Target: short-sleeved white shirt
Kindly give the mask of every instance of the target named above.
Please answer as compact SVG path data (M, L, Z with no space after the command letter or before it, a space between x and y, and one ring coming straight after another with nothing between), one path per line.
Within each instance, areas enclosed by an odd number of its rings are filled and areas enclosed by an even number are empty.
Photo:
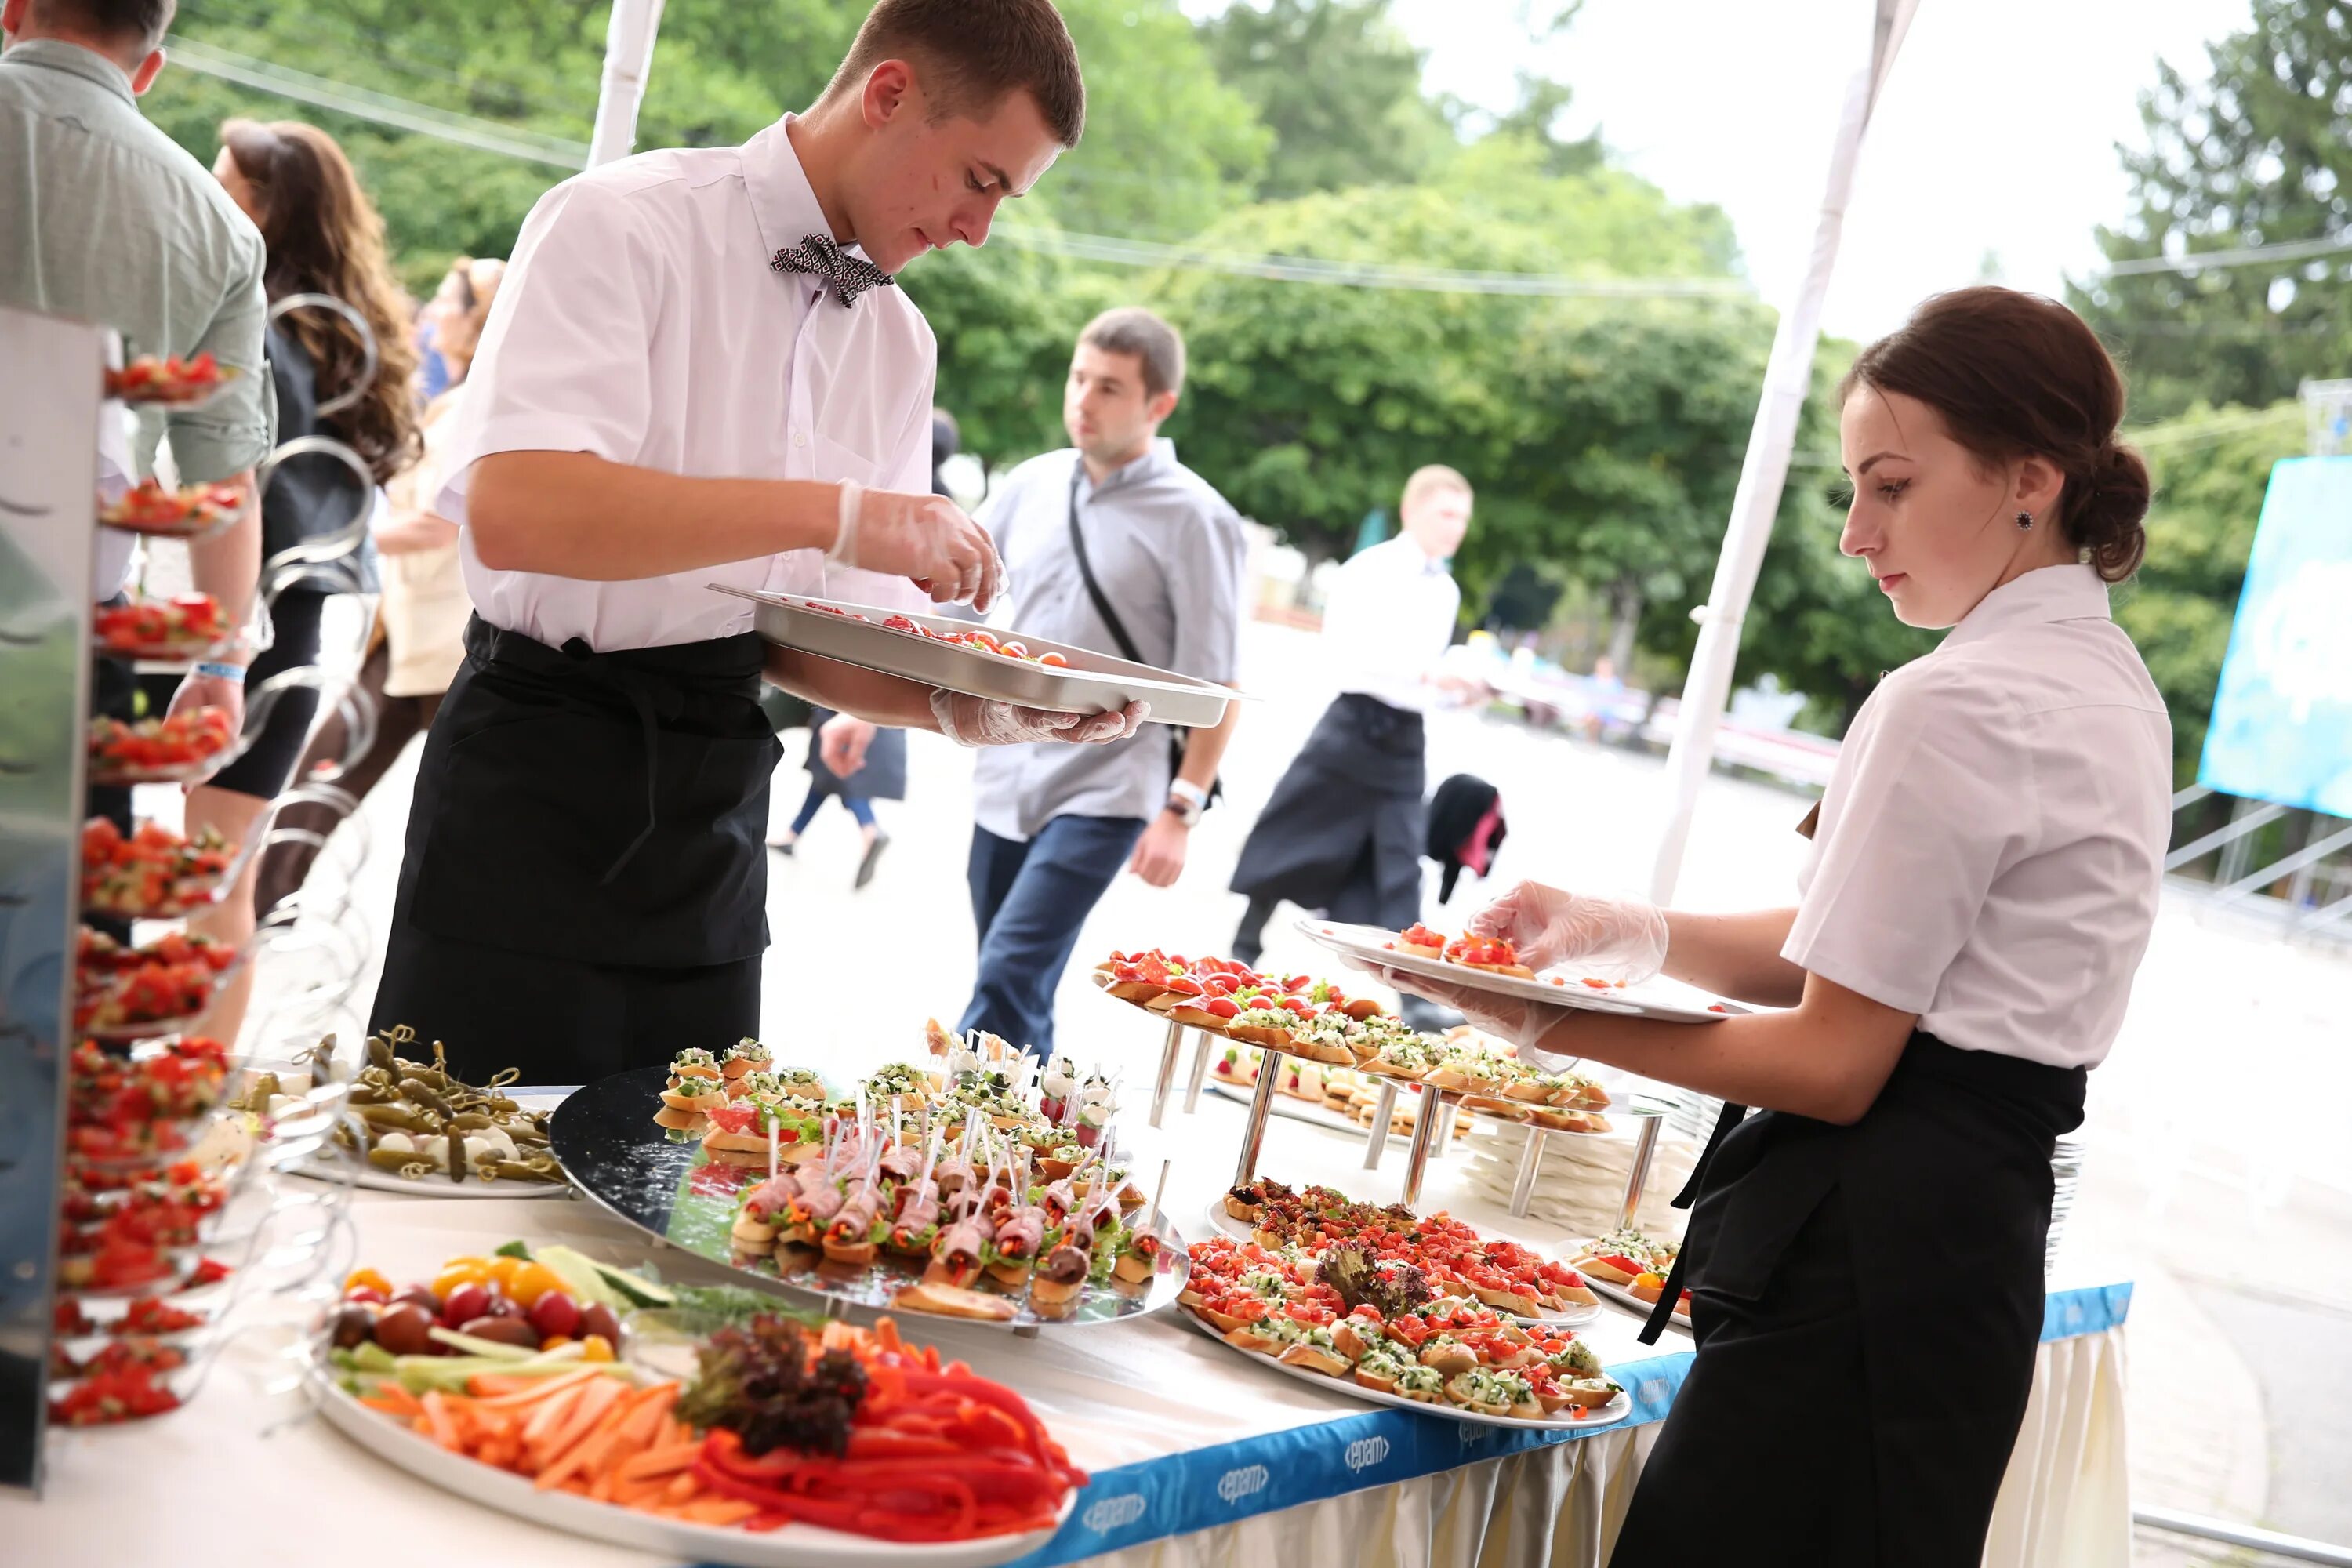
M541 197L525 223L458 409L436 510L463 526L473 464L506 450L567 449L685 476L847 480L899 491L928 492L936 341L920 313L897 287L872 289L845 307L806 275L772 271L774 253L829 229L788 137L789 115L739 147L654 151L567 179ZM821 551L805 550L639 581L596 582L485 567L466 528L460 551L467 590L484 619L556 647L577 636L600 651L707 640L749 630L752 608L708 584L822 595L827 586Z
M2162 701L2129 637L2109 619L2106 586L2089 566L2069 565L2032 571L1989 594L1933 652L1887 677L1864 704L1842 747L1800 879L1802 900L1782 956L1825 979L1921 1018L1919 1026L1950 1045L2066 1067L2097 1065L2114 1043L2156 912L2170 824L2171 731Z
M1430 709L1438 691L1424 678L1437 668L1453 638L1460 605L1460 590L1444 562L1431 558L1412 537L1402 534L1354 554L1334 575L1328 587L1322 628L1326 654L1337 669L1340 692L1366 694L1394 708L1419 712Z

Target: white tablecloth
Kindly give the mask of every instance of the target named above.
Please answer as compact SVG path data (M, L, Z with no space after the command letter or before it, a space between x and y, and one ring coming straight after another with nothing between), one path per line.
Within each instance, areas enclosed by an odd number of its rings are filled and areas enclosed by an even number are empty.
M910 1327L1025 1394L1097 1482L1035 1565L1094 1559L1123 1568L1285 1563L1594 1564L1603 1562L1656 1426L1631 1426L1492 1457L1533 1436L1378 1408L1264 1368L1174 1322L1155 1319L1015 1337L999 1329L922 1321ZM255 1329L226 1352L191 1407L149 1424L54 1436L45 1501L0 1497L0 1559L11 1568L76 1568L98 1561L195 1568L407 1567L439 1555L509 1568L650 1568L656 1558L517 1521L434 1490L374 1459L303 1413L283 1354L292 1331ZM2121 1405L2121 1318L2128 1289L2054 1296L2032 1402L1996 1518L1989 1563L2124 1564L2128 1540ZM418 1200L363 1194L355 1205L358 1258L401 1282L428 1276L446 1256L486 1251L512 1237L568 1243L623 1263L647 1256L642 1236L584 1201ZM1637 1344L1635 1320L1612 1310L1584 1333L1654 1420L1678 1384L1689 1342L1678 1333L1656 1349ZM1171 1117L1170 1147L1198 1147L1168 1205L1172 1219L1197 1235L1235 1142L1204 1100L1199 1118ZM1392 1167L1368 1180L1348 1143L1306 1128L1268 1140L1267 1170L1293 1180L1329 1180L1368 1195L1394 1190ZM729 1272L670 1249L652 1255L666 1277L722 1279ZM1445 1201L1450 1162L1433 1167L1427 1202ZM1460 1203L1465 1218L1508 1229L1478 1203Z

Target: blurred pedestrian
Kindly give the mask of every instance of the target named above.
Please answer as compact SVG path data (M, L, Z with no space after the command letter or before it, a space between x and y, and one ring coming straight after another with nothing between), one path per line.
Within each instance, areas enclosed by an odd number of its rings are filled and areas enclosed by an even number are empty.
M415 461L423 447L410 382L415 368L408 302L390 267L382 221L338 144L325 132L302 122L225 121L214 172L222 187L260 230L266 247L264 285L272 303L299 294L323 294L342 300L365 324L376 354L372 373L360 327L337 310L310 305L291 309L268 328L268 350L278 405L279 441L324 436L347 445L367 468L367 483L335 458L312 453L281 462L262 499L265 578L287 551L331 538L372 515L379 487ZM188 795L188 830L209 826L241 843L286 784L307 742L317 705L315 692L297 689L281 691L245 753ZM317 663L323 608L331 593L366 589L363 552L353 552L346 570L275 574L271 644L251 664L254 681ZM256 859L220 903L190 921L192 931L241 944L254 930ZM224 989L207 1026L233 1040L242 1022L249 968ZM323 415L320 408L347 396L353 401Z
M1250 900L1233 942L1234 956L1255 964L1263 953L1263 929L1283 900L1337 921L1402 930L1421 919L1425 821L1424 712L1448 692L1466 691L1470 684L1441 673L1438 667L1455 632L1461 596L1447 564L1467 531L1475 499L1468 481L1454 468L1431 464L1413 472L1402 490L1400 535L1358 552L1332 575L1323 625L1324 643L1341 677L1339 692L1282 777L1240 853L1231 888ZM1408 1019L1417 1022L1426 1005L1409 997Z
M459 257L423 311L450 380L445 391L428 402L421 417L424 456L384 485L384 519L373 532L382 582L377 624L355 687L373 704L374 733L367 752L346 765L335 784L352 796L364 799L413 739L428 728L465 655L462 636L472 608L461 578L457 527L431 510L467 372L506 268L501 259ZM263 917L302 884L318 853L318 844L288 842L269 850L257 883L256 913ZM323 764L342 758L350 737L343 715L335 711L321 721L294 776L306 779ZM278 825L325 837L339 816L324 805L299 802L280 811Z

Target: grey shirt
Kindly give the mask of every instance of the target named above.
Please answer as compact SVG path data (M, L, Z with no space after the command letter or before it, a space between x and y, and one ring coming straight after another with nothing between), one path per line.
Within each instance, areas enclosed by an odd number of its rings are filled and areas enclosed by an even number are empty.
M1238 514L1210 484L1178 461L1172 441L1160 437L1144 455L1096 484L1085 476L1075 448L1047 453L1025 462L1008 475L979 512L1006 564L1014 605L1011 631L1120 656L1118 643L1094 608L1071 548L1069 524L1073 476L1076 477L1078 519L1097 581L1147 663L1224 685L1235 679L1245 543ZM1150 724L1129 740L1101 746L1030 745L983 748L975 761L975 820L1001 837L1026 841L1056 816L1150 818L1165 805L1171 768L1168 730Z
M57 40L33 38L0 53L0 302L116 329L129 355L210 353L239 374L227 390L200 409L142 414L131 477L146 475L166 426L183 481L215 481L258 464L270 447L274 413L270 377L262 373L265 316L262 237L208 171L140 113L128 79L119 68L91 50Z

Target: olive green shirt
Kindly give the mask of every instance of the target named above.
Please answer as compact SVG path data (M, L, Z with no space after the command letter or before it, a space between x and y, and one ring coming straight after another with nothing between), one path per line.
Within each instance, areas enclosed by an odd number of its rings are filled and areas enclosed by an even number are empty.
M199 409L142 414L133 453L137 476L148 473L166 426L179 473L186 482L218 480L258 464L270 448L275 414L270 377L264 372L264 246L258 232L205 167L141 114L125 73L98 53L62 41L33 38L0 53L0 302L113 328L122 336L126 355L209 353L238 374L229 389Z

